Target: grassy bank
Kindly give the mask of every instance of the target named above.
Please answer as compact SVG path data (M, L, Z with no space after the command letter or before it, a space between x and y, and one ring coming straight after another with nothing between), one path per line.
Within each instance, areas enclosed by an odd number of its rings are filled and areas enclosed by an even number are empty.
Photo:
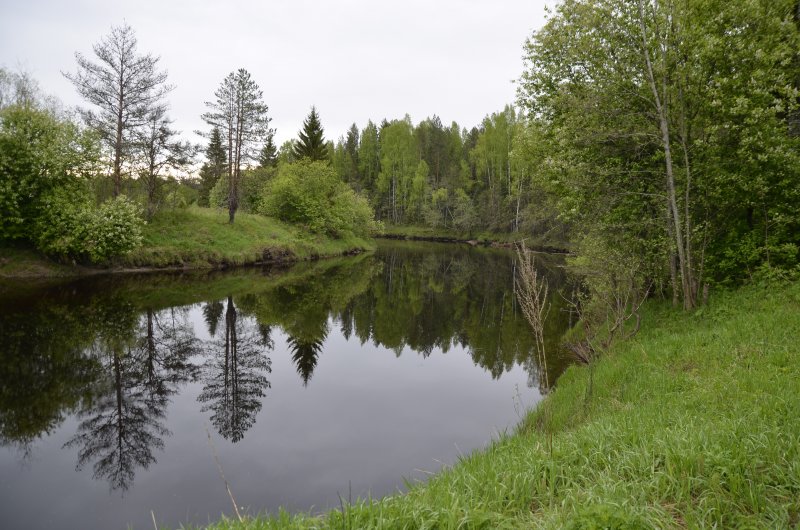
M228 224L226 211L206 208L191 207L186 209L166 210L158 213L145 227L143 245L126 256L118 258L102 267L83 267L58 264L37 252L26 249L3 249L0 265L0 277L52 277L87 274L100 270L138 268L213 268L260 263L296 261L319 257L335 256L374 248L374 242L362 238L350 237L335 239L306 232L299 228L263 216L239 213L234 224Z
M800 351L800 283L769 287L753 287L713 296L710 305L689 315L653 302L646 309L643 329L637 337L616 347L590 370L586 367L571 367L558 383L558 389L524 419L517 432L499 440L486 450L466 458L408 493L373 502L363 501L321 517L281 515L251 519L243 523L223 521L213 528L688 528L796 528L800 519Z

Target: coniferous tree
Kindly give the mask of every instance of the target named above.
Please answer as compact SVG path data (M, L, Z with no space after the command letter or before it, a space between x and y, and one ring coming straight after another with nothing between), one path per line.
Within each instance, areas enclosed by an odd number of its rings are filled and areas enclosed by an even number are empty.
M327 144L323 136L324 131L315 107L316 106L312 106L310 114L304 122L303 128L299 133L299 140L294 147L294 153L295 159L309 158L313 161L327 160L329 155Z
M223 81L215 93L215 101L205 102L209 110L200 117L209 125L220 129L227 142L228 206L230 223L234 223L234 217L239 205L242 166L257 158L258 152L256 145L260 144L269 131L268 107L262 101L263 93L248 71L242 68L235 72L231 72Z
M116 197L121 191L122 166L129 157L133 131L147 123L148 117L156 107L163 106L163 98L174 88L166 83L168 73L157 70L159 58L150 54L140 55L137 50L137 41L134 30L126 24L119 27L112 27L110 34L92 48L99 62L93 62L79 53L75 54L79 70L74 74L68 73L64 75L73 83L81 96L99 110L82 110L81 113L88 124L97 131L112 153L112 166L113 193Z
M274 142L275 129L270 129L267 136L264 146L259 154L259 167L263 168L276 167L278 160L278 149Z
M201 179L198 203L202 206L209 206L209 195L211 190L217 182L220 177L226 172L227 166L227 157L226 150L222 144L222 137L218 127L214 127L209 138L209 143L205 152L207 161L201 168L199 173Z

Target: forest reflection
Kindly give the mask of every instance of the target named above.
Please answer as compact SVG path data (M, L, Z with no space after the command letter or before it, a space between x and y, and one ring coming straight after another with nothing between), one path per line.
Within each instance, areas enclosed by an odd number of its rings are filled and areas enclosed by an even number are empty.
M78 419L76 431L63 446L77 452L76 469L90 468L95 478L107 481L110 489L124 491L132 485L137 471L154 465L170 434L166 415L172 398L191 383L199 385L198 406L218 434L233 444L245 438L269 396L273 355L287 355L295 366L299 385L310 386L331 334L392 350L397 356L446 354L458 345L495 379L518 364L529 373L529 386L542 388L543 375L532 354L534 343L514 297L515 261L511 251L433 245L421 252L418 244L391 244L372 255L300 265L281 272L244 271L216 274L95 279L22 293L5 292L0 301L8 309L0 312L0 380L5 381L0 396L0 444L17 447L25 458L37 439L57 429L69 415ZM544 256L539 260L551 286L551 310L546 324L547 350L555 354L548 362L549 380L554 382L568 360L558 356L558 343L570 320L558 290L566 282L557 258Z

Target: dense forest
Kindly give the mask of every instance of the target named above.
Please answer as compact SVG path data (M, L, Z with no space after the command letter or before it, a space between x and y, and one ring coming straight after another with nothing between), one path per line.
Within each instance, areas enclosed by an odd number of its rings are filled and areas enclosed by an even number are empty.
M475 124L446 123L434 115L414 124L409 115L354 124L335 141L324 136L324 109L313 107L295 138L278 147L262 91L245 68L225 76L206 106L204 145L189 145L173 127L167 99L172 88L155 55L139 53L133 28L118 26L94 46L94 58L76 54L77 70L65 74L89 105L76 113L64 110L27 75L0 70L0 238L7 242L28 242L53 257L98 262L139 245L143 223L163 209L197 205L227 208L231 224L238 210L270 216L334 237L355 232L370 234L386 226L416 225L468 235L478 231L518 234L518 238L570 247L578 257L572 266L588 274L589 290L621 285L638 294L659 291L687 309L701 304L711 285L737 283L760 274L783 274L797 268L800 239L800 9L794 0L749 0L733 4L719 0L686 3L612 0L566 0L550 13L547 23L527 39L516 101Z

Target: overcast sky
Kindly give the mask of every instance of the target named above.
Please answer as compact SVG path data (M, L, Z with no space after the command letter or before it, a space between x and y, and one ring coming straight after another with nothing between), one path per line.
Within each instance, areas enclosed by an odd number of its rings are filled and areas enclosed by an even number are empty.
M337 140L354 121L362 129L368 119L401 118L408 112L415 123L436 113L446 125L455 120L463 127L477 125L484 116L514 102L515 88L511 82L521 74L523 40L544 23L545 5L554 5L554 0L397 0L390 2L359 0L266 0L262 1L146 0L119 2L109 0L0 0L0 66L31 73L45 91L69 105L83 103L61 72L76 70L75 51L91 56L93 46L112 26L127 22L136 32L140 52L151 52L161 57L160 66L168 71L170 83L176 86L169 98L174 125L193 141L201 141L190 131L206 128L199 117L224 76L240 67L248 69L263 91L279 144L295 136L312 104L316 104L328 139Z

